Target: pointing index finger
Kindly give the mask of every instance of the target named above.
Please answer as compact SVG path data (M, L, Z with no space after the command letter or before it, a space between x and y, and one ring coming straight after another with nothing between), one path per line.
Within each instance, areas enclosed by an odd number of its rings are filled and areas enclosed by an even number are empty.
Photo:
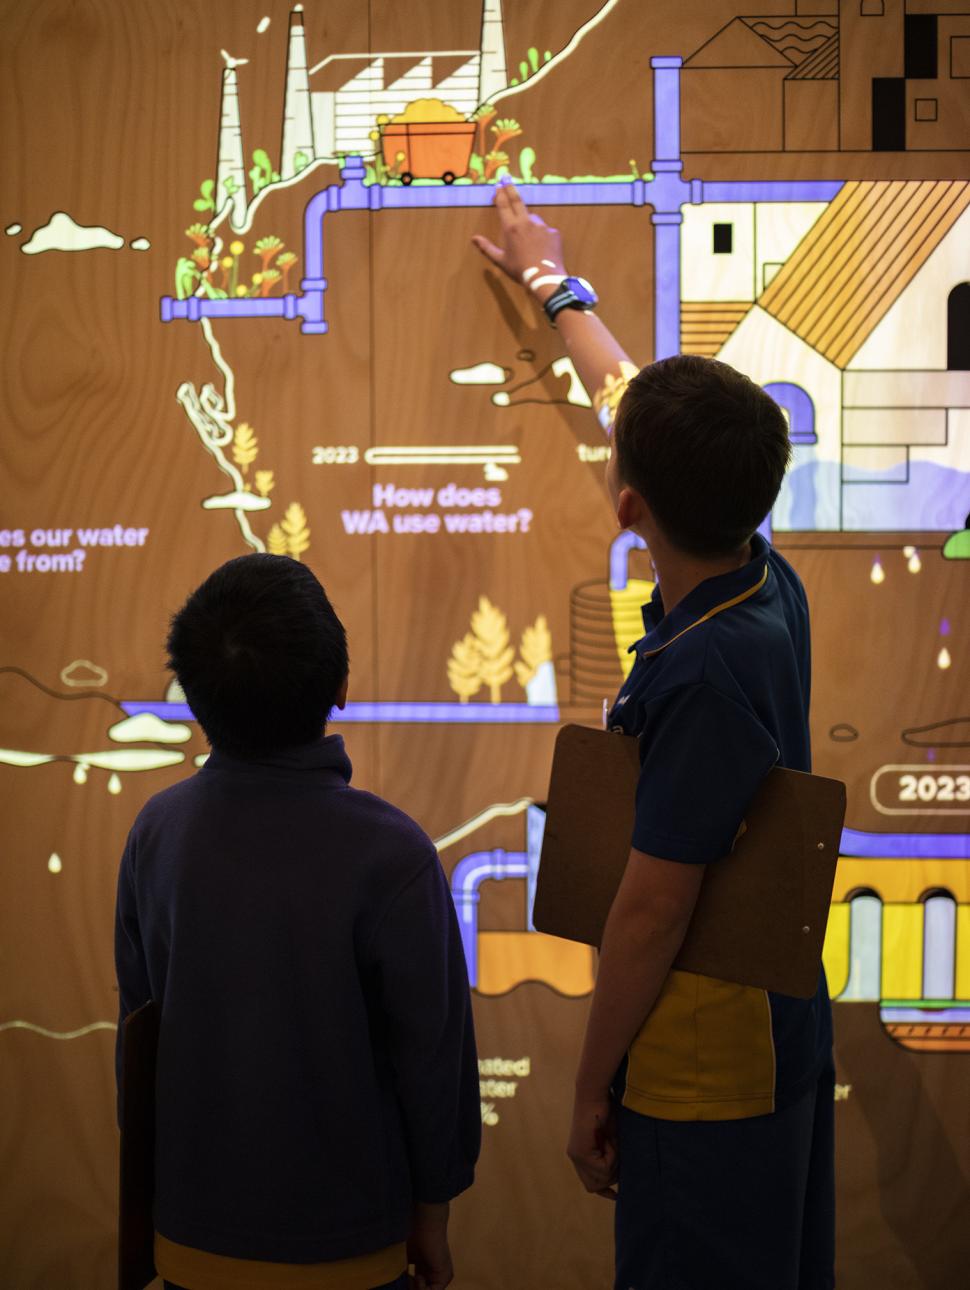
M518 218L528 215L528 209L513 183L509 183L504 186L509 208L514 215Z
M498 185L494 201L503 229L507 229L527 216L528 211L513 184L508 183Z

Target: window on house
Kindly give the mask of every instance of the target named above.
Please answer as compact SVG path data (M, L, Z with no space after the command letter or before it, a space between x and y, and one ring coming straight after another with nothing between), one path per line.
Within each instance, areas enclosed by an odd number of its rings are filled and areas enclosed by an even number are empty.
M933 889L923 895L924 918L922 993L924 999L950 1000L954 997L955 975L956 904L951 892L941 889Z
M938 99L925 99L917 98L915 101L915 120L920 121L937 121Z
M907 14L904 18L904 78L909 79L937 79L937 53L938 39L937 16L930 14Z
M949 293L947 303L947 370L970 371L970 281L956 285Z
M906 82L903 77L893 78L872 78L872 151L903 151L906 147Z
M713 254L731 254L733 249L733 225L729 223L714 223L713 228Z
M840 997L844 1000L877 1000L881 997L882 955L882 901L873 891L862 890L849 895L850 911L850 975L844 991Z

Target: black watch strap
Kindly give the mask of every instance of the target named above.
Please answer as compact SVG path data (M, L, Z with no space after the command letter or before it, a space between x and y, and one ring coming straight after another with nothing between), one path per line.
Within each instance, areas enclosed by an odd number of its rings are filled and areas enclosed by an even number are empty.
M586 312L593 309L599 301L591 285L581 278L565 277L558 287L543 303L543 308L549 321L553 325L558 314L564 309L570 308Z

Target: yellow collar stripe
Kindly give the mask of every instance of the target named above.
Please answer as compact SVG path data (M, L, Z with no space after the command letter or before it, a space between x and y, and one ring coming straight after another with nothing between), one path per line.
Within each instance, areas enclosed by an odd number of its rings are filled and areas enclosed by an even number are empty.
M664 644L653 649L643 651L641 657L646 658L655 655L667 648L686 633L724 611L746 600L758 592L766 584L768 573L768 566L766 563L762 576L756 584L744 592L714 607L694 622L690 624Z

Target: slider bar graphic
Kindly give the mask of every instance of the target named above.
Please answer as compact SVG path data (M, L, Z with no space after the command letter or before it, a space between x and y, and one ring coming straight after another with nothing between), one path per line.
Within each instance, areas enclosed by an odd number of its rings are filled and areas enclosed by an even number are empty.
M371 465L433 464L446 465L504 465L521 463L520 451L514 445L430 446L411 447L397 446L372 447L364 451L364 461Z

